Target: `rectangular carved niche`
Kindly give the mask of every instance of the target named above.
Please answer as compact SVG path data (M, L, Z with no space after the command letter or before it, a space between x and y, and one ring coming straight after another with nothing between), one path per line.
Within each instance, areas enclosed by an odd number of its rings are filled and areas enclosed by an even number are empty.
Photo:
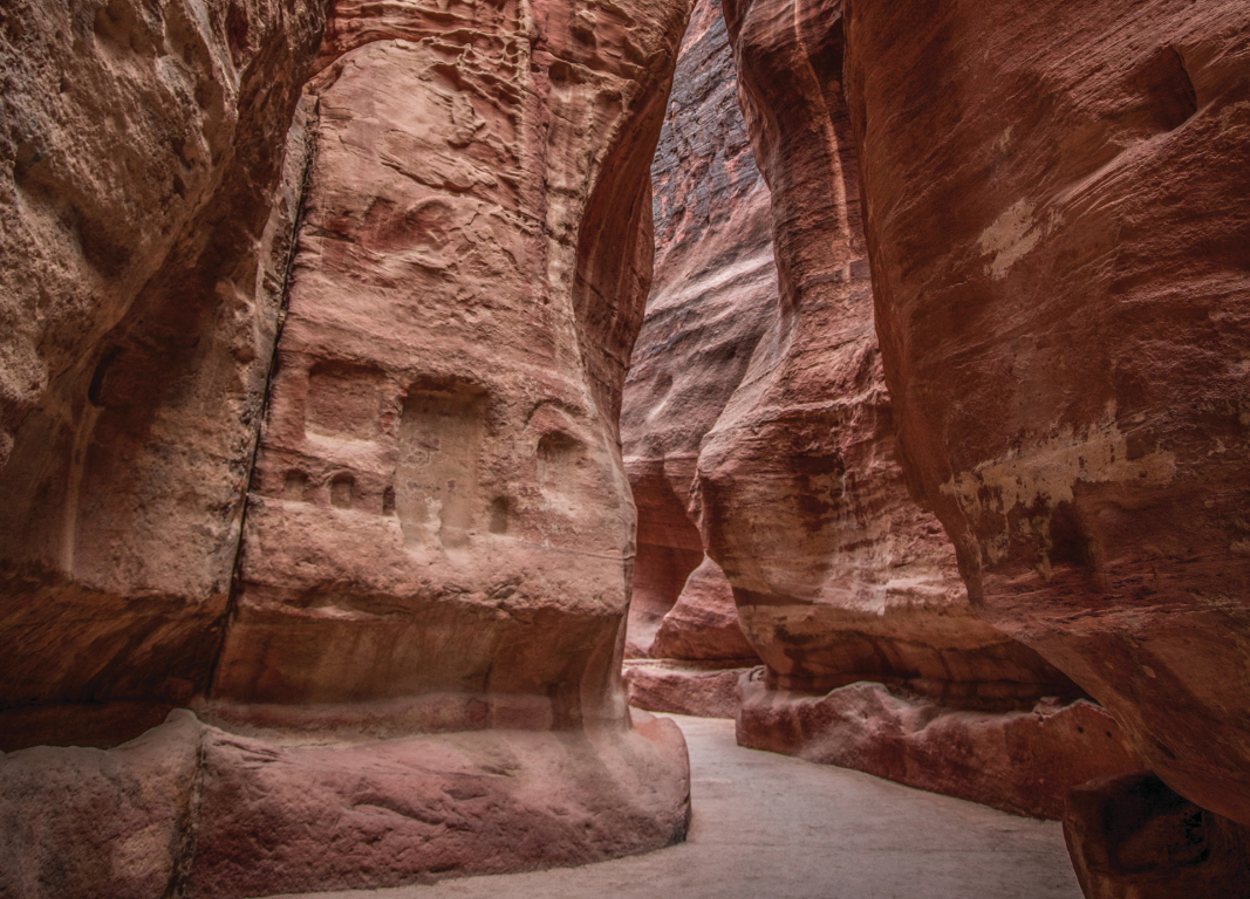
M482 504L478 484L479 457L484 436L487 405L485 394L465 384L445 387L414 386L406 399L400 424L395 503L407 544L441 545L446 548L463 546L477 525L476 517Z

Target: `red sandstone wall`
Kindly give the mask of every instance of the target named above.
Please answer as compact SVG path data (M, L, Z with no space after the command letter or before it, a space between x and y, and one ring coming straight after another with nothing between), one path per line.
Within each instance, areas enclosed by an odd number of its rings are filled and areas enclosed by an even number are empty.
M0 333L0 637L0 744L5 750L41 742L110 745L108 752L46 745L0 756L0 894L71 896L230 896L403 884L431 877L583 862L662 846L685 835L690 783L684 743L674 724L628 714L619 677L635 520L616 432L621 388L652 274L649 169L688 7L680 2L625 0L571 8L563 2L334 2L319 55L320 9L308 4L134 4L112 1L0 13L3 94L2 265L17 287L0 308L18 327ZM172 703L196 707L154 727Z
M953 539L972 598L984 620L1028 643L1100 701L1126 726L1149 763L1172 788L1210 810L1250 823L1250 614L1245 597L1250 578L1245 490L1250 482L1247 291L1250 286L1250 7L1238 2L1103 2L1074 11L1070 3L1038 1L991 14L982 2L848 2L848 95L861 152L868 243L885 368L909 477Z
M739 634L732 602L718 567L705 557L692 503L692 488L700 445L744 375L753 350L777 302L766 187L756 167L736 96L736 77L718 0L697 2L680 54L673 90L652 169L655 198L655 278L624 391L621 424L623 452L639 514L628 649L634 655L735 658L754 655ZM668 619L666 645L652 646L666 616L684 595L683 610ZM693 617L717 616L720 628L690 627ZM702 565L703 572L687 591L687 580Z

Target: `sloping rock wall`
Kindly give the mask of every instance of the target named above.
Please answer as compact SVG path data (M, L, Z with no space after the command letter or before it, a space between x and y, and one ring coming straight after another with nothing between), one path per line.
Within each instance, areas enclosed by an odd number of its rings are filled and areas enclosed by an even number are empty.
M629 631L629 654L702 658L752 657L754 653L737 632L726 583L717 566L705 557L691 493L700 445L743 376L753 350L777 301L766 186L755 164L736 95L736 80L719 0L700 0L695 7L679 58L674 87L652 170L656 228L655 278L631 364L623 398L621 432L625 461L638 511L638 543ZM732 619L717 637L704 628L688 626L690 615L670 618L663 644L653 646L664 619L681 598L686 610Z
M314 59L325 18L321 4L262 1L152 4L128 0L44 3L19 1L0 10L0 203L5 224L0 233L5 287L0 296L0 628L9 648L0 660L0 710L7 710L0 747L49 739L70 716L75 740L109 739L159 722L169 707L207 689L230 591L242 508L272 352L300 177L283 169L286 144L302 141L292 114ZM23 710L61 704L81 707L45 720Z
M1222 816L1250 825L1250 609L1245 598L1250 577L1245 492L1250 479L1249 314L1244 300L1250 283L1250 8L1221 0L1099 3L1075 15L1064 2L1027 3L991 17L983 4L851 0L847 5L847 91L859 145L878 327L904 462L912 482L951 536L973 601L986 621L1029 644L1113 713L1158 775L1177 793Z
M967 599L951 547L936 518L912 499L896 454L896 430L874 326L872 286L864 241L856 146L842 83L844 44L838 3L731 0L724 5L748 130L768 186L781 299L736 391L703 442L698 464L697 500L706 546L731 583L745 634L766 664L764 679L745 683L738 732L742 743L831 761L1018 811L1058 817L1066 790L1084 777L1136 767L1111 723L1085 730L1069 703L1080 696L1066 677L1030 649L980 620ZM860 680L886 685L878 696ZM1006 746L1014 763L997 767ZM978 768L985 776L961 776Z

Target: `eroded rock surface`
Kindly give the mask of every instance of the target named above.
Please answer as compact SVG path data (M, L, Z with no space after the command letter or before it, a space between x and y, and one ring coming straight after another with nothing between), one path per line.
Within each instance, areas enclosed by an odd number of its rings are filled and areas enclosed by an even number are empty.
M689 809L684 744L672 724L630 720L619 671L635 517L618 443L620 392L652 275L650 166L688 5L678 1L334 3L319 53L320 11L261 3L151 8L114 0L106 8L5 10L5 125L15 226L2 234L19 290L4 313L22 326L4 335L5 377L47 370L44 393L3 388L3 591L0 631L14 648L0 664L5 749L50 740L114 745L175 703L192 702L201 718L190 770L170 774L169 724L110 752L36 748L2 760L0 810L14 823L17 888L68 896L136 892L223 896L401 884L432 876L581 862L659 847L682 838ZM114 804L120 819L89 840L88 817ZM74 290L46 301L62 274ZM91 789L65 799L74 776Z
M46 740L79 712L17 719L15 709L90 703L70 728L78 742L132 735L161 720L166 709L207 688L227 605L242 506L271 357L301 172L283 169L286 145L302 139L293 111L317 50L324 19L322 4L263 0L151 3L128 0L18 2L0 9L0 253L3 264L0 317L0 627L8 649L0 660L0 748ZM108 713L108 702L128 705L121 715Z
M720 660L703 662L668 658L625 659L623 671L631 705L643 709L712 718L737 718L741 704L740 682L756 669Z
M629 593L624 560L632 541L633 511L616 445L616 411L631 341L641 319L651 255L646 173L658 128L682 5L654 2L583 11L574 16L544 4L531 24L519 3L465 7L449 20L435 8L339 8L323 70L309 88L315 107L313 158L268 416L250 495L237 602L213 695L233 704L340 704L357 716L368 701L411 698L416 719L443 728L510 722L565 727L588 716L621 720L618 636Z
M1023 808L1020 795L1094 746L1077 739L1045 774L1036 766L1050 748L1065 745L1060 733L1033 757L1018 752L1002 778L985 777L960 792L956 776L937 762L941 751L913 752L907 727L860 727L863 704L836 692L850 683L871 679L901 692L894 704L915 705L922 719L975 709L981 734L1009 726L1002 712L1031 709L1045 695L1066 703L1079 695L1066 678L1029 649L978 620L966 598L950 545L935 518L913 502L894 454L895 432L874 330L871 286L862 233L854 143L841 87L842 39L837 4L758 2L728 2L725 9L749 135L772 193L768 212L775 249L779 294L764 310L763 330L744 349L750 361L700 440L694 494L684 501L696 513L708 556L722 568L737 604L743 631L766 665L766 687L752 688L740 719L740 738L752 745L823 756L922 786L957 792L1008 808ZM966 739L962 757L989 760L1006 736ZM663 621L678 626L716 620L677 601ZM663 446L670 410L631 425ZM686 321L716 323L698 296L681 295ZM1088 768L1102 774L1120 771L1126 753L1120 747ZM1066 785L1054 778L1044 801L1048 814L1057 814ZM684 370L705 363L658 342L651 354L671 353ZM821 707L819 727L790 726L785 709L805 721L811 704ZM659 626L651 654L669 637L675 654L691 644ZM648 494L650 481L635 476L635 489ZM685 426L692 417L678 411L673 427ZM840 733L846 744L836 753L828 749ZM640 501L643 530L650 509ZM1054 716L1037 718L1043 732ZM663 681L647 671L649 686ZM643 684L641 668L630 677Z
M1064 832L1077 875L1087 899L1170 899L1182 896L1244 898L1250 896L1250 831L1179 796L1154 775L1136 775L1095 781L1081 786L1070 795L1064 817Z
M706 560L691 492L700 445L740 381L777 297L766 187L756 167L736 97L734 69L718 0L701 0L696 4L680 55L674 89L652 170L655 195L656 247L655 278L645 320L634 351L623 399L621 433L625 460L638 512L638 540L629 628L629 654L707 658L706 650L687 655L673 638L715 644L715 638L686 626L689 616L667 620L665 645L652 646L666 614L681 600L684 610L703 609L705 600L714 600L707 613L725 617L725 582L713 562ZM750 658L755 654L733 632L730 625L712 655L736 654Z
M986 711L936 703L925 697L890 690L882 684L862 681L820 695L770 688L759 671L740 683L741 705L736 728L740 745L794 755L810 761L856 769L922 788L976 801L1013 813L1055 819L1062 817L1069 792L1087 778L1140 770L1141 765L1114 719L1102 708L1085 700L1066 702L1047 698L1004 711Z
M391 739L318 735L306 739L271 732L243 735L204 724L181 709L166 723L115 750L39 747L0 757L0 895L19 897L233 897L406 883L440 877L588 863L621 854L623 848L655 847L683 838L687 825L689 781L685 767L672 764L686 749L674 724L650 718L624 734L618 728L539 733L497 730Z
M1250 825L1250 610L1245 597L1250 578L1245 492L1250 480L1250 397L1245 369L1250 340L1250 221L1244 213L1250 182L1250 7L1220 0L1101 3L1074 17L1061 1L1022 5L1010 15L987 18L982 4L850 1L847 14L848 92L860 148L879 332L904 458L915 485L954 540L964 578L986 620L1032 646L1113 713L1166 784L1206 809Z

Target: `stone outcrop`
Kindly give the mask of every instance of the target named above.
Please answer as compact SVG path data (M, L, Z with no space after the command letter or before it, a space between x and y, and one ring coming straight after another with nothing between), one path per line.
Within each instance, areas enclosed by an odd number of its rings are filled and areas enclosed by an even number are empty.
M736 718L741 704L740 682L754 669L720 661L699 661L663 658L625 659L623 671L631 705L644 709L709 718Z
M17 834L8 888L70 896L152 891L224 896L398 884L432 876L582 862L666 845L684 835L689 789L684 744L672 723L630 719L620 673L635 518L616 432L622 383L651 279L650 167L687 6L666 0L568 3L334 2L324 27L319 3L143 4L113 0L76 9L32 6L3 15L6 131L5 264L19 289L5 299L3 430L0 633L13 648L0 663L3 750L50 742L113 746L159 722L173 704L195 707L133 743L106 751L39 747L0 759L0 813ZM104 856L83 839L89 818L114 805L122 811L101 836Z
M772 194L767 213L775 250L778 294L767 303L713 294L718 303L740 303L759 329L743 340L733 392L705 396L706 416L647 397L648 373L667 365L690 382L703 370L725 383L724 374L671 338L674 326L641 335L625 404L646 404L648 414L625 419L628 446L673 447L671 453L636 451L629 458L640 511L640 541L653 514L659 534L670 535L682 509L694 512L711 563L724 569L748 642L766 663L765 682L751 681L739 721L739 739L747 745L809 755L1016 810L1058 816L1066 789L1082 779L1135 768L1110 722L1095 735L1078 726L1092 707L1065 708L1080 692L1033 651L979 620L966 597L953 551L936 518L913 502L895 454L895 429L874 330L872 292L860 215L855 147L841 85L842 33L836 4L758 1L724 5L748 133ZM703 340L726 314L700 293L657 293L647 322L676 318L686 333ZM676 601L671 590L652 607L668 610L649 646L653 656L667 642L675 656L694 641L665 634L668 622L694 633L717 616L692 613L684 598L699 581L693 575ZM862 725L863 691L848 685L867 679L896 692L875 704L886 718L881 727ZM1021 745L1040 732L1035 752L1014 751L1015 764L963 783L957 769L989 768L1002 745ZM685 483L687 457L698 452L692 493L661 504L659 484ZM671 673L630 668L636 694L652 693ZM667 480L631 461L664 456ZM959 763L942 760L943 749L959 743ZM736 236L712 234L721 247ZM649 584L673 583L655 575ZM920 726L938 718L944 727Z
M168 722L113 750L37 747L0 757L0 894L7 897L107 897L142 899L164 895L195 897L250 896L416 882L454 874L487 873L601 861L627 849L664 845L685 832L688 778L672 758L685 752L681 736L668 722L642 720L634 730L482 731L385 739L328 737L302 744L270 735L243 735L204 724L181 709Z
M908 476L953 539L964 579L984 620L1027 643L1099 701L1125 726L1149 765L1178 794L1219 815L1250 825L1250 604L1250 545L1244 493L1250 481L1250 397L1246 370L1250 323L1244 299L1250 286L1250 6L1218 0L1099 3L1074 16L1063 2L1022 3L1007 15L986 16L983 4L849 1L846 18L847 82L866 199L866 231L885 368Z
M1121 728L1105 710L1087 701L1064 702L1050 697L1015 709L988 711L943 704L866 680L819 695L770 687L761 671L740 684L741 707L737 725L740 745L795 755L810 761L861 770L933 791L976 801L1016 814L1055 819L1062 817L1070 789L1109 772L1137 771L1141 767L1137 756L1127 748Z

